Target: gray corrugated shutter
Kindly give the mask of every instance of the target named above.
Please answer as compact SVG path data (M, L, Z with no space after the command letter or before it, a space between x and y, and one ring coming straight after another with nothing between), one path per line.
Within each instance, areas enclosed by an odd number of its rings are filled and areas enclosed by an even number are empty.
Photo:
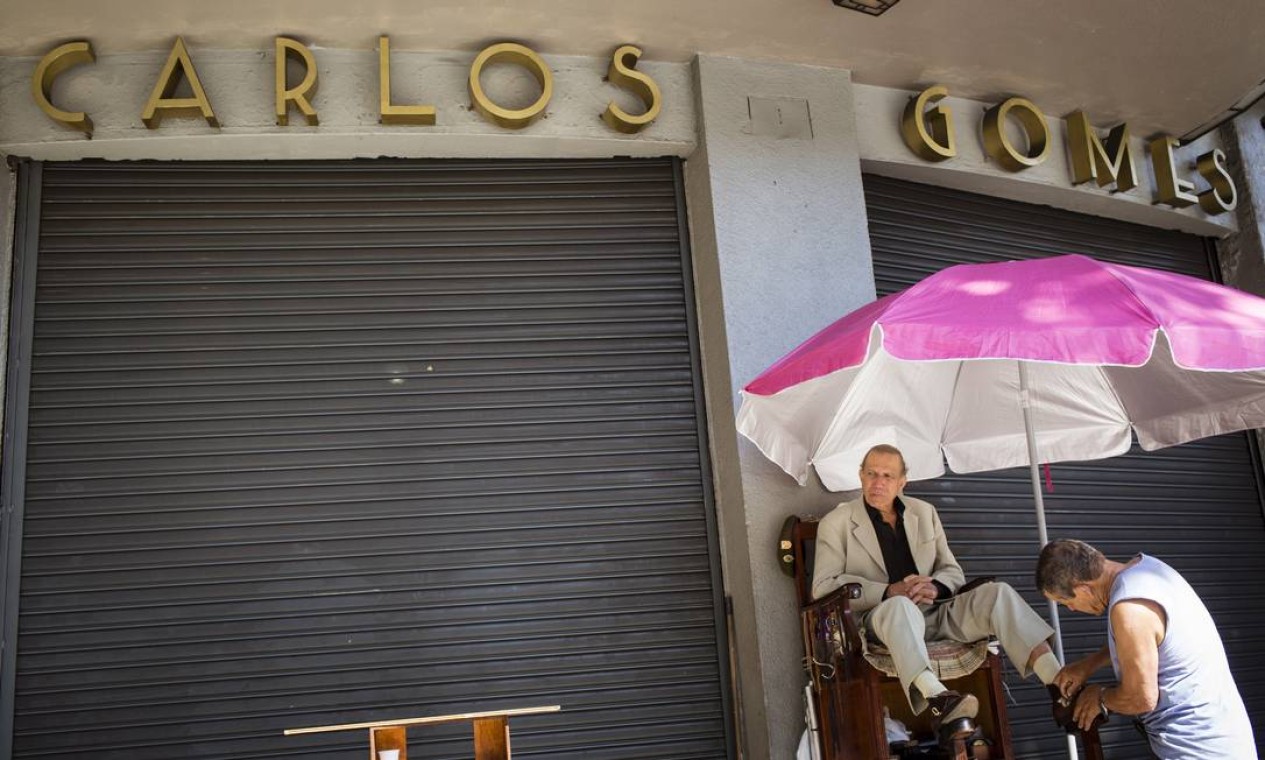
M14 757L362 758L367 747L363 733L283 738L282 728L557 703L563 713L512 720L515 757L724 758L730 746L723 627L694 338L678 164L667 160L52 164L44 166L25 511ZM469 725L411 730L413 759L469 756Z
M1259 468L1249 436L1239 433L1145 454L1139 448L1113 460L1051 466L1052 490L1044 495L1050 536L1085 539L1118 560L1143 550L1174 565L1197 589L1217 620L1239 687L1257 724L1265 717L1265 646L1259 621L1265 617L1265 597L1249 579L1265 578L1265 522L1258 482ZM1118 263L1151 267L1208 279L1213 277L1205 241L1194 236L867 174L865 187L878 294L890 294L952 264L1032 258L1075 252ZM1044 615L1047 607L1033 585L1037 533L1028 470L946 477L912 485L908 491L937 503L955 551L970 576L997 575L1014 585ZM1064 743L1050 717L1048 696L1032 682L1020 682L1012 671L1007 680L1019 704L1011 710L1016 752L1023 758L1060 757ZM1105 621L1064 611L1061 618L1068 656L1078 658L1105 644ZM1117 760L1149 758L1144 740L1119 716L1102 733L1109 757Z

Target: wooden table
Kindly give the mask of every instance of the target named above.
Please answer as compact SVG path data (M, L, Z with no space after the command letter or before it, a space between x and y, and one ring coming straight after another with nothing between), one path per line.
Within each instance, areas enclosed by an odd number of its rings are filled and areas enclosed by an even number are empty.
M516 708L504 710L357 723L286 729L283 734L287 736L305 734L369 729L369 760L378 760L378 750L399 749L399 760L407 760L407 727L469 721L473 722L475 760L507 760L511 757L510 744L509 718L516 716L557 712L561 710L560 705L538 707Z

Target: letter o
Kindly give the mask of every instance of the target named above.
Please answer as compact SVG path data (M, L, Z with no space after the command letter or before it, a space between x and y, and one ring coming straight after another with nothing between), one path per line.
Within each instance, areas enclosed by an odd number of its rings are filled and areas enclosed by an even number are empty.
M1015 97L994 106L986 111L983 123L983 140L986 151L1005 169L1015 172L1038 165L1046 159L1050 150L1049 132L1045 117L1034 103L1023 98ZM1028 147L1027 152L1017 149L1011 142L1005 128L1006 120L1011 113L1017 118L1027 137Z
M469 78L469 90L474 108L486 119L504 128L519 129L528 125L544 111L552 95L553 85L551 72L541 57L530 49L520 44L504 42L492 45L481 51L472 63ZM483 68L490 63L515 63L527 69L540 85L542 92L538 99L527 108L515 110L503 108L492 101L483 90L480 79Z

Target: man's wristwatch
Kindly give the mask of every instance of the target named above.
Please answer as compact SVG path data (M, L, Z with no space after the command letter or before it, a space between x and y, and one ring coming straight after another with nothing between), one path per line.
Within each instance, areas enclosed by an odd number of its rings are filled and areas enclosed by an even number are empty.
M1108 717L1110 713L1110 711L1105 704L1105 698L1106 686L1100 688L1098 700L1098 704L1101 715L1104 719Z

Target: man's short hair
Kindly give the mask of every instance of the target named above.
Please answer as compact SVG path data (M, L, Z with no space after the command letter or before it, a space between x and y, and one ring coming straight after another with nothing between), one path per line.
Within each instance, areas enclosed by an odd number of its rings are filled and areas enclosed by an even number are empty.
M902 452L895 446L888 444L878 444L870 448L863 457L860 467L863 471L869 456L876 453L883 454L894 455L898 457L901 465L901 475L904 476L907 472L907 467Z
M1057 539L1048 543L1041 551L1036 568L1036 583L1038 590L1062 599L1068 599L1074 596L1075 586L1093 581L1103 574L1106 557L1096 548L1082 541L1071 539Z

